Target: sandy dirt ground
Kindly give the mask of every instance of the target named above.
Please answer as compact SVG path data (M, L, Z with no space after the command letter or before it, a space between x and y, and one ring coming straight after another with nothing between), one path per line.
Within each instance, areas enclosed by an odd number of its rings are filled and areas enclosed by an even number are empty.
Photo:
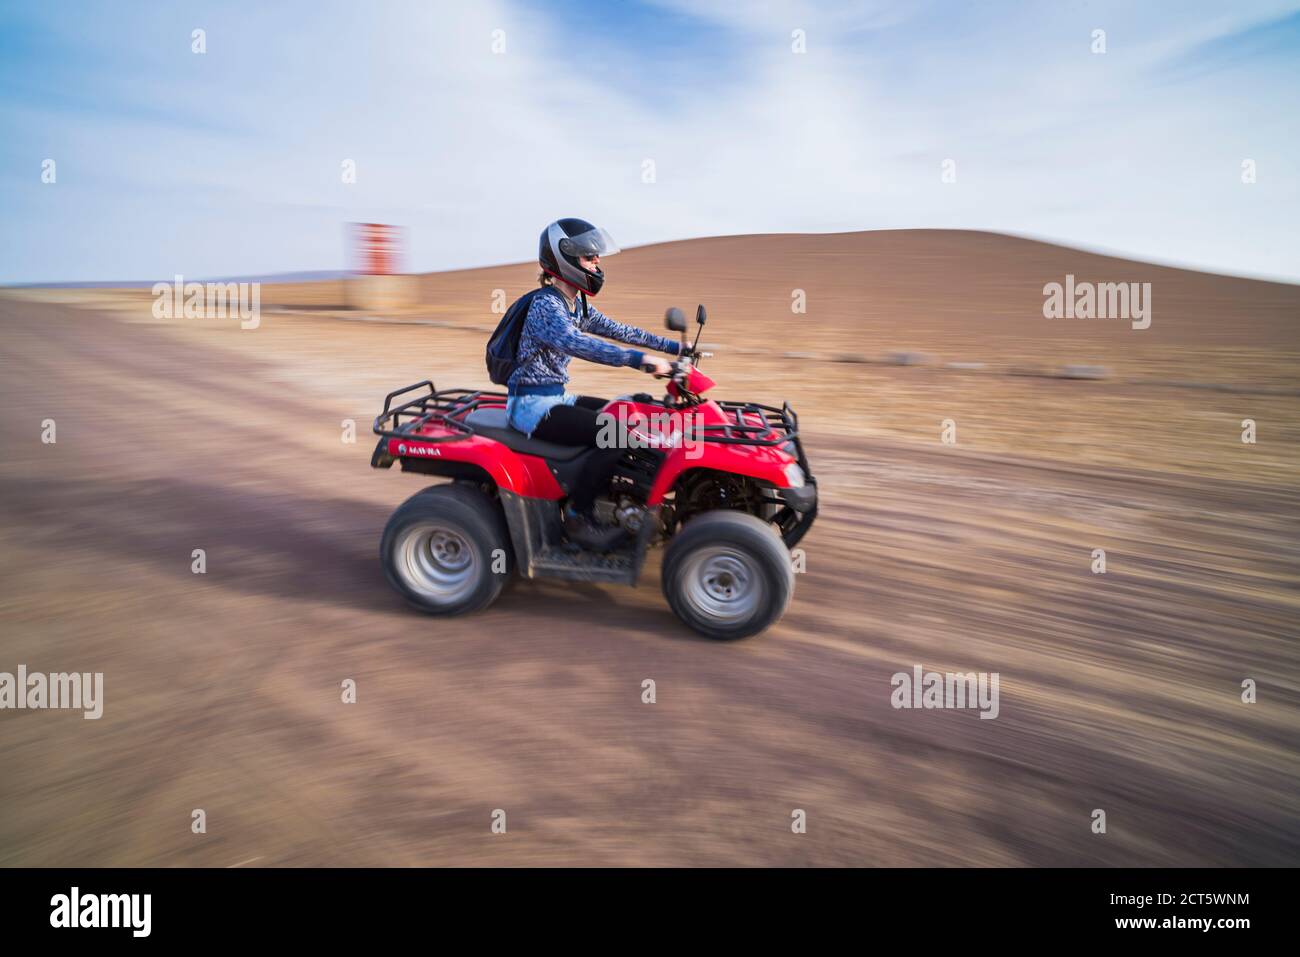
M494 289L522 293L532 270L520 266L420 277L420 304L382 316L343 310L340 283L265 288L261 327L244 332L234 320L154 320L147 291L8 292L0 302L0 670L104 672L106 702L98 722L71 711L0 711L0 865L1294 865L1300 862L1300 490L1300 287L1187 273L981 233L904 232L705 240L631 250L610 261L609 314L657 330L664 306L708 303L719 397L795 404L824 502L788 614L778 626L744 643L712 644L678 625L661 597L655 557L636 589L517 580L486 613L447 621L410 612L385 584L376 554L388 513L428 480L369 469L370 424L385 391L431 375L441 385L486 385L481 357ZM1080 280L1152 282L1153 325L1042 318L1042 286L1071 272ZM1000 674L1000 712L894 710L891 675L924 669ZM577 388L607 396L646 385L636 372L574 367ZM1105 366L1101 381L1052 377L1071 362ZM921 366L879 361L897 350L921 353ZM1241 419L1257 420L1258 443L1241 443ZM957 445L940 443L941 420L955 420ZM358 703L341 703L340 683L356 680ZM807 811L807 834L791 833L792 810ZM506 810L508 833L491 833L493 809ZM1107 574L1090 571L1095 548L1107 550ZM807 314L790 313L794 289L806 291ZM193 809L206 811L207 834L191 833ZM58 442L42 444L42 420L54 418ZM206 550L207 574L190 572L195 548ZM657 703L641 703L643 679L656 681ZM1107 833L1091 832L1093 809L1106 810ZM1258 683L1258 703L1240 701L1246 678Z

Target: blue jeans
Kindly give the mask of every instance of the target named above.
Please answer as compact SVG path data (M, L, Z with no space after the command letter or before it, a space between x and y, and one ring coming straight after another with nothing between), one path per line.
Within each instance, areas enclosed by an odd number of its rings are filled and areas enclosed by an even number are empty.
M530 436L541 420L551 408L557 405L573 405L578 396L574 394L548 395L510 395L507 400L506 409L510 426Z

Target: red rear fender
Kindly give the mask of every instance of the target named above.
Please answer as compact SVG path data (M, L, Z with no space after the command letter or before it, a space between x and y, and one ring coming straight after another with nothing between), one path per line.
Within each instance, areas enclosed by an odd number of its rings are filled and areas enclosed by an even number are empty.
M530 498L561 499L564 494L544 460L533 456L519 454L492 439L480 435L464 439L444 442L425 442L403 438L389 438L387 453L394 458L428 462L444 461L469 463L481 467L492 479L499 488Z

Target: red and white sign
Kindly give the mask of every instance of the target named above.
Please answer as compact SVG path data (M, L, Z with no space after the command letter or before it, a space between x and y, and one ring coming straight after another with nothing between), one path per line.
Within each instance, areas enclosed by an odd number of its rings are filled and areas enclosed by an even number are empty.
M364 275L393 275L399 272L404 250L404 229L393 225L370 223L352 223L351 228L351 245L355 272Z

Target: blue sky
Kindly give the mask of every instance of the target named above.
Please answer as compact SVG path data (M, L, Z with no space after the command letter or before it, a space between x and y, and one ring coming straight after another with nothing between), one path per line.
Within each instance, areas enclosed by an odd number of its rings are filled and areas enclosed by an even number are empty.
M570 214L600 222L626 246L701 235L913 227L994 229L1224 272L1300 279L1295 224L1300 217L1300 1L1200 2L874 0L852 4L674 0L647 3L509 2L61 3L0 3L0 282L150 279L338 269L347 265L344 222L380 220L407 227L412 270L448 269L529 259L543 223ZM191 31L206 30L206 54L191 52ZM1106 53L1091 52L1094 29L1106 30ZM1257 182L1240 181L1245 159L1256 162ZM355 161L356 183L341 182L341 163ZM807 53L791 52L795 29L804 30ZM56 161L56 183L40 180L46 159ZM956 161L956 183L940 178L946 159ZM505 52L492 52L494 30L504 31ZM643 182L644 161L655 162L655 182Z

